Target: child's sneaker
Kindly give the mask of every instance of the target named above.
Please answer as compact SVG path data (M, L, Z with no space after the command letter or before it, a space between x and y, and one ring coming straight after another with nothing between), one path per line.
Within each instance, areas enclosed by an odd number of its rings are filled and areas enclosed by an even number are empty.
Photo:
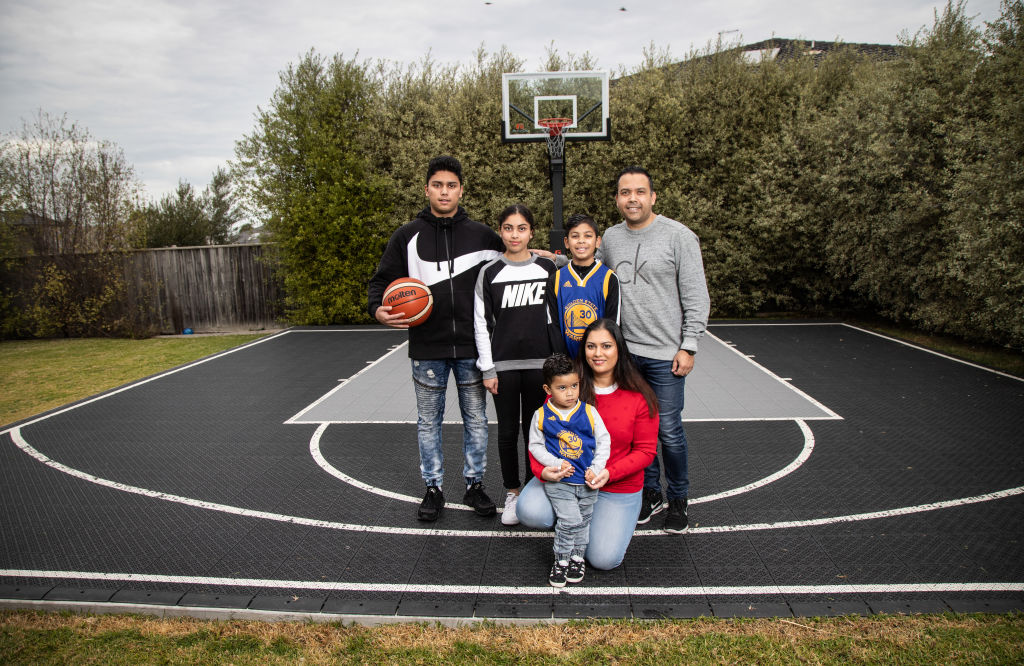
M510 526L516 525L520 522L517 516L516 509L517 502L519 495L513 492L508 492L507 494L502 512L501 521L503 525Z
M565 580L570 583L578 583L583 580L585 573L585 563L584 559L577 556L574 556L570 558L565 576Z
M552 587L560 588L565 586L567 580L566 573L570 563L566 560L560 560L556 558L552 566L549 576L549 582Z

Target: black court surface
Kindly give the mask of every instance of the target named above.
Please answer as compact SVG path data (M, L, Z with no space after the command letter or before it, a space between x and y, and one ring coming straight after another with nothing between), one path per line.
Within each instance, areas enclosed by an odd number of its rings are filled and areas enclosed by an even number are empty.
M515 622L586 617L800 616L882 612L1003 611L1024 608L1024 381L839 323L712 323L687 386L685 420L691 469L690 532L682 537L639 528L620 567L612 571L588 570L584 582L554 591L546 582L553 536L476 516L461 505L462 434L455 400L450 398L445 437L447 509L436 524L414 519L422 495L405 333L373 327L293 329L0 430L0 606L139 611L221 617L349 619L372 622L436 618L452 621L486 618ZM493 426L485 484L499 505L503 499Z

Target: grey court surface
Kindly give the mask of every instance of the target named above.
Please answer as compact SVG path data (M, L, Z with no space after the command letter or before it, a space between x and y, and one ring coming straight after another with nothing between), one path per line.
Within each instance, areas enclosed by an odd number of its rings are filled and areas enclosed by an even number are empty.
M460 506L461 430L454 392L450 392L445 439L448 508L437 524L414 520L422 492L415 441L415 412L404 333L374 327L295 329L4 428L0 445L0 606L140 611L169 615L401 621L423 618L522 622L582 617L798 616L880 612L1001 611L1024 609L1024 382L840 323L719 322L712 325L688 382L684 418L691 448L690 533L673 537L652 529L637 530L622 565L613 571L588 571L583 583L557 591L546 585L552 535L481 518ZM484 480L496 501L504 498L495 454Z
M759 365L729 342L710 334L702 342L700 360L688 381L688 389L684 419L688 421L779 420L839 418L836 414L781 378ZM293 423L415 423L417 417L414 393L410 378L410 362L403 333L402 341L355 376L342 383L288 422ZM454 381L450 382L446 402L445 423L461 423ZM488 400L488 418L491 423L496 423L493 402Z

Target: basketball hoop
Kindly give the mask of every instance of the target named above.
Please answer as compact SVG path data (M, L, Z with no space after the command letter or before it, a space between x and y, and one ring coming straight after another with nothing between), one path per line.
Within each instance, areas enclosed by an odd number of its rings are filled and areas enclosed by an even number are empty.
M572 118L558 118L545 118L537 120L537 124L547 129L548 133L547 141L550 159L563 159L565 138L562 130L573 123Z

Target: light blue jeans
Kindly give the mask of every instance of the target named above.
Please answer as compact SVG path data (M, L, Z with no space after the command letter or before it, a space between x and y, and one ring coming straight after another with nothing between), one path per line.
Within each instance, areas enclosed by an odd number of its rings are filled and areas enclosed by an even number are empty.
M673 362L632 355L639 371L654 391L658 401L660 418L659 422L658 451L664 464L668 500L688 498L688 446L681 415L684 406L685 376L674 375L671 370ZM661 469L656 455L644 473L644 487L661 492Z
M584 558L589 541L590 525L595 503L599 492L584 485L552 482L541 484L556 516L555 533L553 550L558 559L567 559L574 554Z
M630 493L599 492L591 518L590 537L585 556L591 567L604 570L612 569L621 564L632 537L642 502L642 491ZM533 478L526 485L520 495L516 508L517 516L524 526L541 529L550 529L555 523L555 513L539 479Z
M418 360L412 359L412 373L418 412L417 428L421 475L426 485L442 486L444 461L442 429L449 372L453 373L457 384L459 403L464 426L464 462L463 475L468 485L482 480L486 469L486 450L488 439L485 394L481 374L475 364L476 359L454 359Z

